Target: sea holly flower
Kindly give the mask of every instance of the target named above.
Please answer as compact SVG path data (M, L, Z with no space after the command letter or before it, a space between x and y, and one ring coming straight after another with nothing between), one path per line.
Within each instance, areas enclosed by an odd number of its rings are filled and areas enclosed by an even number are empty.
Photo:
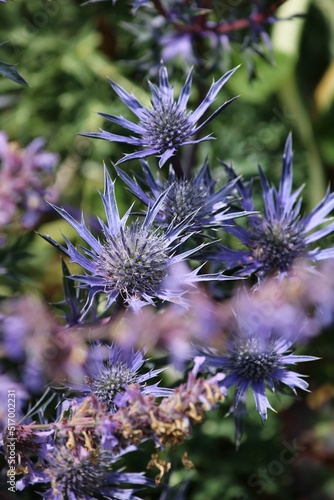
M244 330L240 329L229 338L227 355L222 355L199 348L199 352L206 357L204 365L209 370L213 368L227 375L221 383L221 387L229 388L235 385L235 398L234 409L238 408L239 404L244 405L247 389L252 389L256 407L263 423L267 418L267 408L273 409L266 395L266 388L274 392L282 389L286 385L295 393L297 388L307 390L308 385L301 374L289 370L287 366L302 362L312 361L319 358L311 356L293 355L290 350L293 343L285 338L274 336L264 327L256 329Z
M143 158L153 155L160 156L159 165L161 167L173 156L180 146L193 144L213 138L209 136L198 139L190 140L190 138L200 132L202 128L222 112L236 97L232 98L223 104L203 122L198 125L200 119L214 100L221 89L236 70L237 68L230 70L217 81L212 84L205 98L195 111L191 112L186 109L192 82L192 69L189 73L180 93L178 100L174 101L174 88L169 83L167 70L165 66L161 65L159 73L159 87L148 81L152 93L151 108L147 109L140 103L134 95L129 93L113 81L109 80L112 87L118 96L137 117L139 122L135 123L121 116L117 116L104 113L98 113L104 118L125 128L138 135L139 137L117 135L103 130L99 133L82 133L81 135L118 142L122 142L142 148L139 151L126 155L115 164L119 164L132 159Z
M226 230L234 235L244 245L245 249L231 249L220 245L212 252L205 253L208 259L224 263L229 268L239 268L235 274L245 276L255 273L260 277L277 274L284 274L291 269L296 261L302 259L313 262L334 258L334 248L321 249L309 247L334 231L334 223L331 218L327 217L334 207L334 194L328 190L325 196L311 212L305 216L300 215L302 200L300 196L303 186L292 193L293 173L293 163L292 138L289 134L285 146L281 177L278 189L270 185L260 166L259 173L263 193L264 209L263 214L256 214L248 216L248 224L246 228L231 224ZM241 180L237 180L236 186L240 196L240 203L243 210L255 211L255 207L252 197L252 184L246 185ZM236 179L236 174L231 167L224 165L231 179Z
M189 224L189 231L200 231L206 228L221 226L225 221L246 215L249 212L232 210L230 205L233 200L232 192L239 178L233 179L215 192L215 182L212 178L207 158L200 170L192 179L179 179L171 168L167 181L163 182L154 178L148 164L145 160L141 160L143 174L140 178L149 190L142 189L136 178L132 179L123 171L117 167L115 167L118 174L128 187L132 193L148 206L152 206L165 190L170 188L161 209L156 216L156 220L160 225L178 224L187 218L189 214L195 213Z
M193 216L188 216L183 222L175 226L171 225L163 233L152 227L156 214L160 211L168 193L164 192L148 210L143 222L136 221L129 226L125 225L131 209L120 219L114 189L114 184L105 168L105 192L101 195L107 218L107 224L99 219L103 234L103 242L96 238L88 229L83 217L79 223L64 208L54 207L63 218L67 220L91 249L81 247L83 254L65 237L67 246L63 247L48 236L43 237L70 257L72 262L77 263L91 274L74 275L70 277L78 281L79 286L88 290L88 298L84 308L83 314L88 311L96 295L102 293L107 295L105 309L109 308L119 297L131 310L138 311L145 305L154 303L154 298L174 302L187 306L187 300L182 297L183 293L196 282L203 281L235 279L219 273L198 275L198 272L202 266L190 272L184 272L182 277L177 275L178 264L184 262L186 258L203 248L207 244L202 244L192 249L176 254L175 251L191 234L180 236Z
M164 369L149 370L142 374L138 372L145 365L144 352L124 349L114 344L110 346L100 344L93 347L88 357L87 370L87 374L85 378L85 384L81 384L69 385L72 389L80 394L80 400L90 395L94 395L101 404L105 405L106 411L114 413L117 408L114 401L116 396L123 393L131 384L138 384L141 392L145 394L151 394L157 397L162 397L170 395L173 391L171 389L160 387L159 383L147 384L148 380L157 377ZM103 355L104 348L108 350L108 356L106 362Z
M147 485L151 482L141 473L128 473L118 468L117 461L120 457L102 449L94 456L83 448L72 451L64 446L56 446L52 453L48 457L48 462L46 468L42 470L36 466L36 470L31 471L16 483L17 490L21 491L30 484L43 483L50 483L50 488L40 494L42 498L50 500L61 500L66 498L70 500L89 500L96 498L115 500L140 500L134 495L135 491L131 485Z

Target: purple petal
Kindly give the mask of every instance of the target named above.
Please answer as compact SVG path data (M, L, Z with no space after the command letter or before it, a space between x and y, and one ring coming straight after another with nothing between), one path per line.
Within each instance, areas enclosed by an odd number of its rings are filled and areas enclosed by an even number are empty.
M264 423L267 418L267 410L268 408L274 411L275 411L270 404L265 392L265 387L263 383L264 382L253 382L252 385L253 394L256 406L256 408L259 413L261 417L262 422Z

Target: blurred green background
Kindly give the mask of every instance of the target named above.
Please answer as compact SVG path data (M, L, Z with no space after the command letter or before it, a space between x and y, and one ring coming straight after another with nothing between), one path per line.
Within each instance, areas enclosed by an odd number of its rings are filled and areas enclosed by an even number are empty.
M0 77L0 129L24 146L37 136L46 137L49 151L59 152L61 158L56 179L60 194L60 203L73 205L87 212L102 215L98 191L103 189L103 161L109 166L130 150L128 146L79 137L78 132L95 131L107 124L97 115L98 111L131 117L124 106L115 96L107 81L107 76L147 103L149 96L145 73L126 63L144 56L145 50L121 23L133 19L128 2L120 1L113 7L109 1L84 6L74 0L16 0L0 6L0 41L10 40L0 51L0 59L15 65L30 87L21 87L4 78ZM280 172L282 151L287 134L292 130L294 141L296 187L305 182L305 209L309 209L321 199L329 182L334 185L334 6L333 0L288 0L279 13L282 19L298 12L306 16L273 25L271 32L275 61L274 66L255 58L258 78L249 82L244 57L236 45L231 56L231 67L243 62L243 66L232 78L213 107L233 95L241 94L240 98L209 126L217 140L199 147L196 167L200 167L207 153L217 181L224 182L216 158L233 163L236 170L246 176L256 175L259 162L272 181L277 181ZM328 331L307 346L307 352L324 359L302 369L310 375L311 395L293 401L289 396L272 401L280 413L270 415L265 427L253 409L247 421L244 440L238 452L233 446L233 420L225 417L228 403L210 415L204 425L196 429L193 438L176 453L179 458L185 449L196 468L190 472L180 470L171 477L174 482L191 477L188 498L193 500L248 499L334 499L334 459L333 386L334 364L333 332ZM1 296L28 291L40 293L49 301L62 299L60 256L36 235L27 235L29 255L18 264L21 278L14 286L7 283L1 286ZM69 237L74 236L66 223L49 218L37 230L60 241L60 229ZM185 65L178 60L174 66L169 62L168 67L178 90L186 77ZM118 180L117 187L121 213L130 205L131 197ZM190 105L196 103L196 71ZM138 161L124 165L127 171L138 169ZM157 173L155 161L149 161Z

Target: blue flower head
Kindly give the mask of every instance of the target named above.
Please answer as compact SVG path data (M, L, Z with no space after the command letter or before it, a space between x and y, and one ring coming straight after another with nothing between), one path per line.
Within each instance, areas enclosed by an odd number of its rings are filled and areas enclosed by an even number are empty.
M21 492L28 484L49 483L51 487L41 494L42 498L50 500L61 500L65 499L72 500L89 500L96 498L114 500L139 500L132 485L149 485L150 481L141 473L127 473L116 464L119 457L106 450L99 450L98 456L93 456L85 450L73 451L64 446L57 446L48 457L47 467L43 470L38 468L17 481L17 489Z
M47 236L43 237L70 257L71 261L83 267L89 274L70 275L83 288L88 290L88 298L83 310L83 316L89 310L96 294L107 294L105 309L109 308L119 297L133 311L138 311L145 305L154 303L154 299L168 300L185 306L189 303L182 296L185 291L196 282L203 281L233 279L220 273L198 275L199 268L184 273L182 277L177 275L178 264L206 245L202 244L192 249L176 254L174 250L193 234L180 235L188 225L192 214L181 223L175 226L171 225L163 233L152 227L156 214L160 211L168 193L167 189L148 210L143 222L136 221L129 226L125 225L131 209L120 219L114 189L114 184L105 168L105 192L101 196L106 213L107 223L99 219L103 234L103 241L98 240L88 229L83 217L79 223L65 209L54 206L58 213L68 221L90 248L79 247L81 252L65 237L66 247L62 246Z
M145 160L141 160L143 174L141 180L147 186L148 190L142 189L137 180L132 178L118 167L115 167L118 174L127 185L132 193L148 206L152 206L166 189L170 188L160 211L155 218L160 225L178 224L185 220L190 214L195 213L189 224L189 231L201 231L207 228L221 226L225 221L246 215L248 211L232 210L230 206L233 199L232 192L239 178L231 180L219 189L215 191L215 182L212 178L207 159L196 176L190 179L179 179L171 168L167 181L163 182L154 178L148 164Z
M231 249L221 246L206 256L211 260L222 262L230 269L239 268L237 274L246 276L255 273L260 277L277 274L286 273L298 259L304 259L313 262L334 257L334 248L323 249L317 248L310 248L311 245L334 231L334 223L327 216L334 207L334 194L328 190L325 196L313 210L306 217L300 214L302 200L300 196L303 186L292 193L293 166L292 139L290 134L285 145L281 177L278 190L270 185L260 166L259 169L260 180L263 192L264 210L263 214L249 215L247 227L242 227L232 224L225 229L237 237L246 249ZM252 197L252 184L246 185L239 179L235 185L241 198L240 202L243 209L250 211L255 211L255 207ZM236 175L231 167L224 165L231 179L235 179Z
M239 330L229 339L228 350L226 355L205 352L206 359L203 366L210 369L214 368L218 371L225 373L226 377L222 380L221 385L227 389L235 385L235 408L244 404L247 390L251 388L254 396L256 408L260 415L263 423L267 418L267 408L272 409L266 394L266 389L273 391L279 391L285 385L295 392L296 388L307 390L308 385L303 376L288 369L286 365L315 360L319 358L290 354L290 348L293 343L285 338L279 338L271 334L270 330L262 327L255 331ZM205 353L200 349L201 354Z
M192 78L192 71L190 71L180 93L178 100L174 101L174 88L170 86L166 67L161 65L159 73L159 87L149 82L152 97L150 109L145 108L134 95L127 92L117 84L109 80L112 87L118 96L137 117L139 122L135 123L121 116L117 116L104 113L99 113L103 118L120 125L139 136L140 137L130 137L119 135L102 130L98 133L82 133L81 135L118 142L123 142L141 148L141 150L124 156L117 164L133 159L156 155L160 156L159 167L163 166L169 158L173 156L180 146L196 143L213 138L209 136L194 140L188 140L193 136L197 134L202 128L226 108L235 98L230 99L222 105L202 123L198 125L198 122L210 105L215 99L218 93L237 68L232 69L212 84L205 98L194 112L189 112L186 108L190 93Z
M80 400L90 395L94 395L100 403L104 405L107 412L114 413L117 409L115 402L115 397L119 394L123 394L128 387L133 384L138 384L142 393L154 395L156 397L162 397L170 395L173 391L171 389L160 387L159 383L147 384L148 380L156 377L165 369L160 369L150 370L143 373L139 373L145 362L143 351L126 350L115 344L108 346L104 346L101 344L93 346L89 356L89 361L87 364L87 375L85 378L85 384L77 384L69 385L72 389L80 395ZM105 361L103 354L104 347L108 350L108 356Z

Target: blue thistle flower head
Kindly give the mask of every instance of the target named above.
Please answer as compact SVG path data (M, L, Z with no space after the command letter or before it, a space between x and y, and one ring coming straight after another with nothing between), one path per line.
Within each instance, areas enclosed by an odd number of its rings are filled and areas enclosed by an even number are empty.
M143 190L139 184L136 178L132 179L123 171L117 167L115 167L118 174L128 187L132 193L148 206L152 206L165 190L170 188L161 209L157 214L156 220L160 225L167 226L172 223L178 225L193 213L194 215L188 226L188 231L200 231L207 228L221 226L225 221L245 215L249 212L232 210L230 204L235 198L231 196L238 179L233 179L215 192L215 182L212 178L207 158L200 170L192 179L179 179L171 167L167 181L163 182L159 179L154 179L148 164L145 160L141 160L143 174L140 179L147 186L148 190Z
M141 473L128 473L118 469L117 461L119 457L106 450L100 450L97 456L93 456L84 449L72 451L63 446L57 446L48 457L47 467L42 471L37 469L17 482L17 489L21 492L28 484L43 483L51 483L50 488L41 494L42 498L50 500L61 500L65 499L74 500L89 500L96 498L115 500L140 500L134 493L133 485L147 485L151 482Z
M190 272L183 273L182 280L176 277L177 265L206 245L202 244L192 249L176 254L174 250L193 234L180 235L188 225L192 214L181 223L175 226L171 225L163 233L152 227L156 215L160 211L168 193L166 189L148 210L143 222L136 221L129 226L125 225L131 209L120 219L115 196L114 184L105 168L105 191L101 196L106 213L107 223L99 219L103 234L103 241L98 240L88 229L83 217L79 223L65 209L53 206L64 219L68 221L90 248L79 247L81 252L65 237L66 248L47 236L42 237L70 257L71 261L83 267L89 274L79 274L71 275L71 279L75 279L83 289L88 290L88 297L83 310L83 317L89 310L97 294L107 294L105 309L109 308L119 297L130 309L137 312L145 305L154 303L154 299L168 300L185 306L189 303L182 296L185 290L196 282L202 281L236 279L219 273L198 275L198 272L202 266Z
M254 396L256 408L260 415L263 423L267 418L267 408L273 409L266 395L266 389L276 392L282 389L284 385L296 392L296 388L307 390L308 385L301 374L289 370L286 366L297 363L316 360L316 357L291 354L292 342L284 338L273 336L269 330L261 328L256 331L237 331L229 340L227 355L223 356L218 354L199 351L206 356L204 366L209 369L213 368L219 371L226 373L226 377L222 380L221 385L227 389L235 385L235 408L244 404L247 390L251 388Z
M189 140L192 136L196 135L202 128L224 110L236 97L227 101L222 105L203 122L198 125L199 120L214 100L221 89L237 68L232 69L212 84L205 98L194 112L187 111L187 104L190 94L192 79L192 69L189 73L180 93L178 100L174 101L174 89L169 83L167 70L165 66L161 65L159 73L159 87L149 81L149 85L152 95L150 109L145 108L134 95L129 93L113 81L109 80L111 86L118 96L137 117L139 122L135 123L121 116L117 116L104 113L98 113L104 118L125 128L139 136L137 137L130 137L119 135L102 130L98 133L82 133L81 135L118 142L123 142L141 148L139 151L126 155L115 164L119 164L132 159L143 158L153 155L160 157L159 166L162 167L167 161L183 145L193 144L213 138L209 136L194 140Z
M334 194L328 190L325 196L307 216L301 216L301 208L302 200L300 196L303 186L292 193L293 173L293 163L292 138L290 133L287 139L283 156L281 177L278 189L270 185L260 166L259 173L263 192L264 210L263 214L249 215L247 227L240 227L232 223L226 230L234 235L244 245L244 249L230 249L223 246L206 255L210 260L224 262L228 268L241 268L235 273L246 276L255 273L260 277L285 273L290 270L295 262L299 259L307 260L314 262L334 257L334 248L323 249L310 247L316 242L334 231L334 223L331 218L327 217L334 207ZM246 185L240 179L235 183L241 199L240 202L243 209L250 211L255 211L255 207L252 197L252 184ZM230 166L224 166L231 179L236 179L236 174Z
M118 394L123 394L128 387L133 384L138 384L141 391L146 394L151 394L157 397L162 397L170 395L173 391L171 389L160 387L159 382L147 385L147 381L157 377L164 369L156 369L147 371L143 373L139 373L147 360L145 360L143 351L126 350L115 344L108 346L98 344L93 347L88 358L92 361L87 363L87 375L85 378L85 384L74 384L69 387L80 394L79 401L90 395L94 395L101 404L105 405L106 411L113 413L117 410L115 399ZM108 355L107 360L104 359L104 349L108 349Z

